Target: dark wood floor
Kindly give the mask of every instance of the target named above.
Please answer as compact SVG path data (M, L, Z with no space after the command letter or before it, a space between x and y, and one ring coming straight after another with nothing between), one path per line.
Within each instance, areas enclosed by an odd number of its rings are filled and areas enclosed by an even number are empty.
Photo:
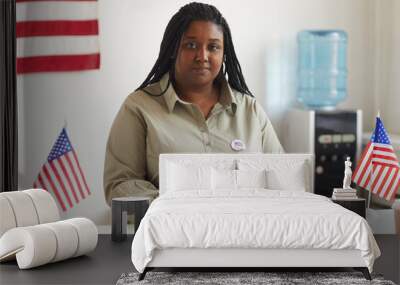
M133 236L129 237L126 241L118 243L112 242L110 235L99 235L99 240L96 250L85 256L83 256L26 270L19 270L16 261L0 264L0 285L10 284L14 285L19 284L110 284L115 284L122 273L134 271L130 256L132 240Z

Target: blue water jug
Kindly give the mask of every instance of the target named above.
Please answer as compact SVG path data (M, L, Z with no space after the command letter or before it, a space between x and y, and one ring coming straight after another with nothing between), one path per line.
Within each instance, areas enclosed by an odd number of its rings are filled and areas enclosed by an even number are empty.
M331 109L346 98L347 94L347 71L346 64L347 36L346 32L341 30L304 30L299 33L297 38L298 46L298 92L297 96L298 100L310 108L315 109Z

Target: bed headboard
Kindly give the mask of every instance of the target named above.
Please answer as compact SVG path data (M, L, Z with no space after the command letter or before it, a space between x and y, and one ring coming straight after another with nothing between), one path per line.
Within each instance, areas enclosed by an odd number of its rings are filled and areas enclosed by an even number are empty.
M210 166L219 169L240 169L245 168L249 169L264 168L275 168L280 166L304 163L306 184L306 191L313 193L314 191L314 154L265 154L261 153L247 154L196 154L182 153L180 154L161 154L159 161L159 187L160 195L166 192L166 185L168 185L168 179L171 179L168 174L168 168L172 165L181 165L188 169L193 168Z

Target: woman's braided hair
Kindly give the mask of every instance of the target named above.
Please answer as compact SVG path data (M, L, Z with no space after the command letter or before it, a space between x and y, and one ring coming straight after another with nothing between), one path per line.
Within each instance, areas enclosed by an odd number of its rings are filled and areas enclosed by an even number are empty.
M222 27L224 43L224 62L225 68L221 68L216 80L220 80L227 75L230 86L240 92L248 95L253 96L247 86L243 76L241 67L236 55L233 44L230 29L225 19L215 6L202 3L193 2L184 6L172 17L167 26L161 43L158 57L153 67L145 80L136 90L142 90L151 95L156 96L160 96L164 94L170 85L170 81L167 86L160 94L154 94L147 92L144 88L151 84L159 81L165 73L169 72L171 80L174 80L174 74L175 62L178 51L181 38L184 33L192 21L210 21Z

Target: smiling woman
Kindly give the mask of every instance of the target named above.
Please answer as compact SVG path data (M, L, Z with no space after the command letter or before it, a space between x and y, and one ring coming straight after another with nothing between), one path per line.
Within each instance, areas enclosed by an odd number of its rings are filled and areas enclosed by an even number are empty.
M104 174L104 185L106 200L110 204L112 197L131 196L150 196L154 198L158 195L158 172L159 154L164 153L235 153L251 152L282 153L283 149L267 116L247 87L233 44L230 29L224 17L214 6L200 3L191 3L182 7L171 19L165 31L157 60L148 76L138 89L127 97L113 123L107 144Z

